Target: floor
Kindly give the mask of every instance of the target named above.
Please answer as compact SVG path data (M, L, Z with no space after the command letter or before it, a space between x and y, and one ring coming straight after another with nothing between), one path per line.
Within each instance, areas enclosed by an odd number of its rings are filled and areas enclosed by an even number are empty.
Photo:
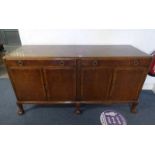
M0 63L0 79L3 78L8 78L8 75L4 64ZM7 55L10 51L15 50L20 46L8 46L4 45L5 52Z
M123 104L125 105L117 104L119 105L114 104L109 106L105 105L82 105L81 109L82 111L81 115L76 115L74 112L75 109L73 105L53 105L48 106L26 105L24 106L25 112L25 114L19 117L16 113L17 108L16 105L16 99L10 82L9 79L5 78L1 78L0 81L0 124L12 125L13 124L15 125L20 124L33 125L31 124L38 125L49 125L47 124L56 125L100 125L100 114L105 110L115 110L121 113L126 118L127 122L127 124L131 124L135 125L146 124L151 125L155 124L155 94L151 91L142 91L141 95L140 96L140 103L138 106L138 112L139 113L135 114L130 113L128 104Z
M8 78L8 75L6 69L4 65L0 65L0 79L3 78Z

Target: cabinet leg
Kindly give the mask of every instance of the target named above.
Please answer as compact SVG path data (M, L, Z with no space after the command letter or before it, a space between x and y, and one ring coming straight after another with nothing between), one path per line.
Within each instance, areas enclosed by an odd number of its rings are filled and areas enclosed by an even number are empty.
M129 110L133 113L136 113L137 112L136 108L138 104L138 102L133 102L131 105L131 109Z
M75 113L78 114L80 114L81 113L80 108L80 103L76 103L76 109Z
M17 113L19 115L25 114L24 113L23 105L21 104L17 104L18 108Z

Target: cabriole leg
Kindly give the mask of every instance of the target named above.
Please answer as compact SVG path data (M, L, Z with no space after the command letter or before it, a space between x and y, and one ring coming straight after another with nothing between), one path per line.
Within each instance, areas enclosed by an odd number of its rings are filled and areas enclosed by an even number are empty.
M75 113L78 114L80 114L81 113L80 108L80 103L76 103L76 109Z
M138 104L138 102L133 102L131 105L131 109L129 110L133 113L136 113L137 112L136 108Z
M21 104L17 104L18 108L17 113L19 115L25 114L24 113L23 105Z

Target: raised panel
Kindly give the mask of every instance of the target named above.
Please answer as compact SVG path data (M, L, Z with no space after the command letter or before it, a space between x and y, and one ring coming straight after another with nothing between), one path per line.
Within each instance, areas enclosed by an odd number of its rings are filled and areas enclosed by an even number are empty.
M18 100L21 101L37 101L46 100L46 94L44 88L44 87L41 70L37 68L31 68L25 67L21 68L15 67L17 68L10 68L9 71L14 87L17 97Z
M74 67L47 67L45 68L44 69L44 76L46 87L47 92L48 100L53 101L71 101L76 100L76 68Z
M113 72L112 68L104 67L82 67L81 70L81 100L88 101L103 101L107 99L108 94L110 86L110 85L112 78L112 72Z
M138 98L139 92L144 81L146 74L146 69L144 68L117 68L116 70L115 68L114 75L111 90L109 96L109 100L122 101L128 101L137 100Z

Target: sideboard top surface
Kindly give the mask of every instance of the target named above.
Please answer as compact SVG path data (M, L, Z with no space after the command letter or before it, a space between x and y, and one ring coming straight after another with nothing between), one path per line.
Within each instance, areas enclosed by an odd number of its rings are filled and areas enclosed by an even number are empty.
M75 58L82 57L150 57L149 55L130 45L26 45L17 48L10 52L8 52L4 58L6 59L17 58L37 58L64 57L71 57Z

